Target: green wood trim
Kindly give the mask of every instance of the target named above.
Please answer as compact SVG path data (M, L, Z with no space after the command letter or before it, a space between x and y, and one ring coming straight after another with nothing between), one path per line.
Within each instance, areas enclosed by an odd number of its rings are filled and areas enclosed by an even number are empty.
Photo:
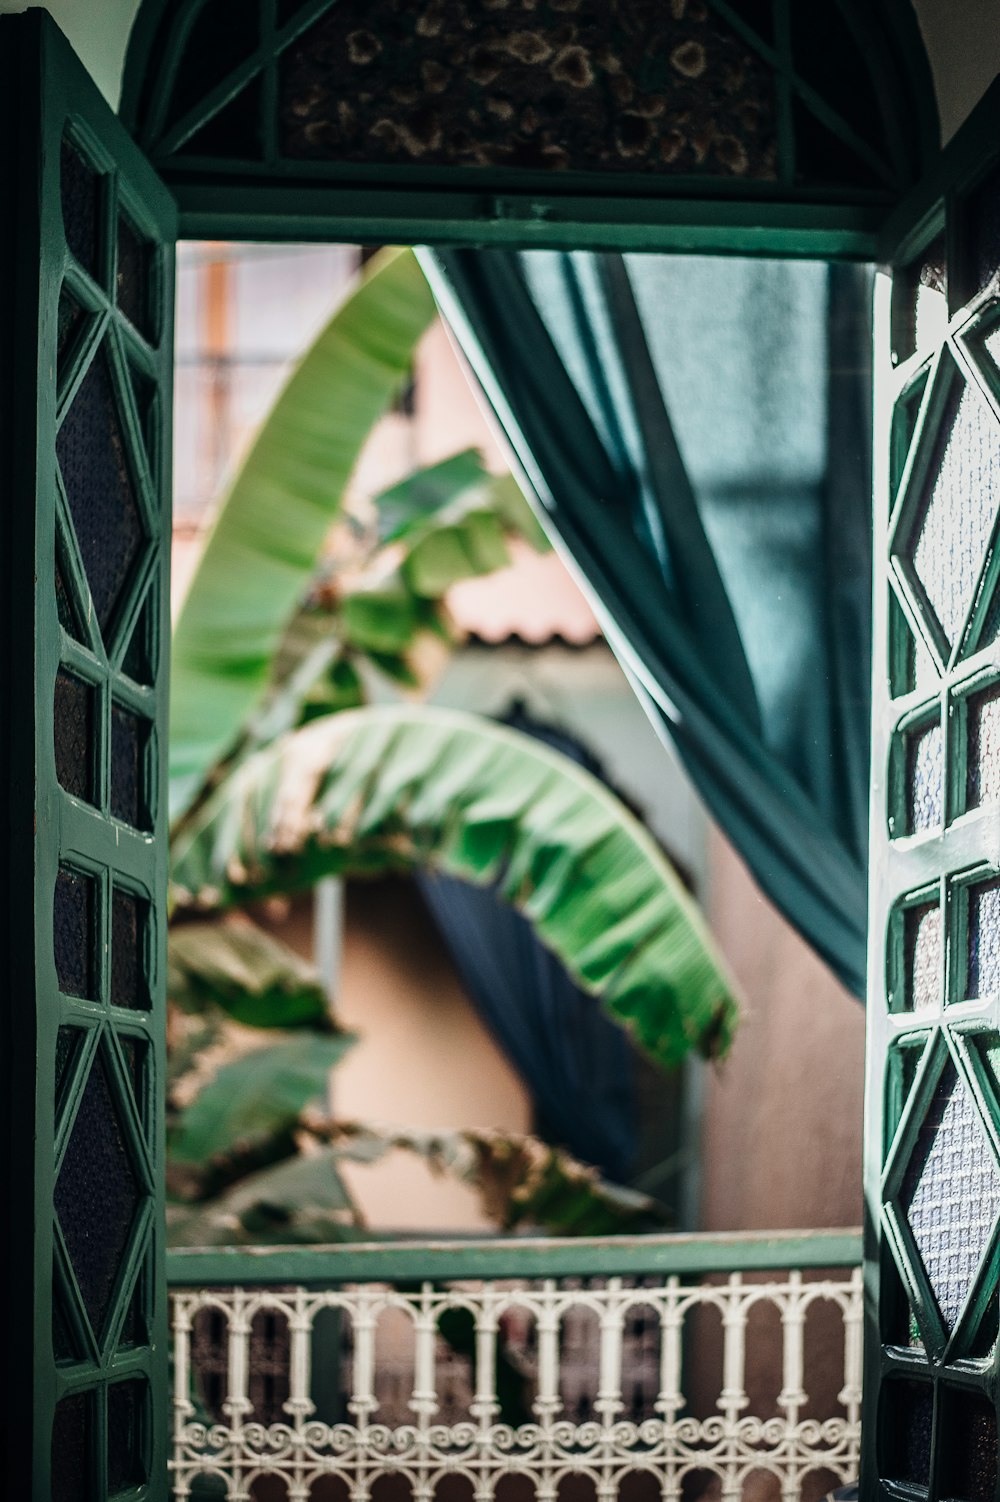
M562 1238L349 1244L332 1246L170 1250L167 1257L167 1276L170 1287L297 1284L315 1286L350 1283L601 1276L701 1276L706 1274L853 1267L861 1263L861 1231L831 1230L607 1238Z
M576 171L554 174L533 170L327 163L279 158L274 118L261 120L262 160L240 161L175 153L251 76L262 79L261 109L274 115L276 58L311 21L328 9L329 0L315 0L279 26L270 0L261 5L262 31L252 52L165 130L167 102L183 59L181 46L199 10L197 0L144 0L134 25L124 71L122 119L150 151L155 164L179 196L182 232L190 237L372 240L392 243L491 245L871 258L878 229L937 147L938 125L933 86L916 19L905 0L836 0L836 9L869 65L871 87L882 105L882 139L876 147L859 136L847 118L796 71L793 42L798 8L780 0L775 45L755 34L725 0L709 0L712 6L774 70L781 142L779 182ZM844 189L795 181L794 101L864 161L885 187ZM830 209L826 220L816 218L818 208Z
M976 1392L996 1409L998 1357L988 1309L997 1296L1000 1249L995 1228L950 1327L941 1312L902 1204L907 1170L942 1073L949 1066L983 1127L982 1151L1000 1163L1000 1115L979 1049L1000 1034L1000 995L966 999L969 889L997 873L997 806L966 808L968 698L998 681L995 645L979 646L996 569L997 524L970 592L968 620L950 642L934 619L909 555L948 408L946 398L956 380L978 387L986 407L998 414L991 376L975 359L975 340L994 318L996 282L972 300L964 269L972 263L966 196L1000 160L1000 79L887 225L879 247L887 266L876 297L873 691L865 1151L865 1273L866 1311L861 1495L879 1497L902 1479L889 1438L901 1426L913 1389L891 1386L891 1379L923 1382L934 1414L928 1486L912 1495L951 1496L950 1457L970 1442L958 1418L963 1399ZM940 339L893 365L894 299L913 297L912 264L943 228L946 242L950 323ZM934 829L905 832L906 733L932 722L942 727L942 819ZM940 913L939 1000L915 1011L903 992L906 972L906 911L936 902ZM900 680L900 629L923 641L936 670L921 687Z
M488 247L660 251L872 260L886 212L885 202L837 205L723 198L644 198L544 195L514 188L497 193L366 185L320 186L304 180L280 185L215 180L210 184L189 182L179 175L172 182L180 213L180 235L193 239L212 238L476 246Z
M151 801L162 808L165 787L152 750L166 735L169 504L158 510L158 498L168 495L175 206L51 19L38 9L0 19L0 114L9 129L0 136L0 179L7 207L0 233L0 344L8 356L0 365L0 505L4 598L2 640L5 790L3 888L5 992L3 1055L5 1206L14 1228L4 1242L6 1287L13 1290L5 1331L7 1483L12 1496L52 1496L53 1415L64 1396L85 1393L93 1425L80 1486L88 1497L107 1495L107 1387L128 1376L144 1378L146 1414L138 1425L137 1441L149 1479L141 1494L151 1502L167 1497L167 1390L162 1161L165 1048L163 962L158 952L148 956L152 1007L128 1012L111 1004L112 893L117 889L148 899L156 951L165 927L167 848L162 818L143 836L110 819L108 794L111 700L145 713L152 726L149 772L160 784ZM81 603L91 598L65 495L57 478L56 434L92 355L103 364L119 433L106 440L126 453L137 518L157 556L161 649L153 688L122 681L120 663L138 606L119 609L117 624L102 634ZM130 1165L138 1201L107 1292L97 1294L102 1328L91 1330L68 1243L53 1212L56 1184L92 1067L99 1059ZM61 995L54 950L53 913L57 871L67 864L91 880L92 1000ZM61 667L78 673L91 687L90 751L93 807L83 805L58 783L53 723L55 683ZM146 265L159 315L154 343L134 332L114 305L119 209L151 249ZM68 243L60 197L61 149L68 133L101 182L91 202L98 251L89 269L75 263ZM60 288L69 287L83 315L77 353L63 370L56 358ZM130 365L158 387L159 431L139 434ZM57 556L68 590L77 592L80 641L72 642L58 622L54 571ZM54 1287L77 1350L55 1360ZM78 1033L56 1096L56 1042L64 1026ZM140 1318L126 1348L119 1341L135 1284ZM135 1042L145 1051L136 1099L126 1050ZM153 588L149 564L132 575L139 588Z

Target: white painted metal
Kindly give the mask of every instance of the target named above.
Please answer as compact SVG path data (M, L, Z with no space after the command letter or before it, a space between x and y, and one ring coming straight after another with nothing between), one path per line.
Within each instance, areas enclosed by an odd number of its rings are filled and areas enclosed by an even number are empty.
M566 1477L587 1477L599 1502L628 1495L628 1477L650 1473L664 1502L679 1502L686 1475L717 1478L723 1502L738 1502L750 1477L775 1476L783 1502L796 1502L809 1475L821 1471L847 1483L857 1475L860 1433L862 1285L860 1269L835 1281L789 1272L770 1282L745 1281L739 1272L718 1283L683 1283L675 1275L652 1287L629 1286L617 1277L596 1288L545 1283L454 1284L408 1292L372 1285L318 1292L300 1288L184 1290L173 1294L174 1394L173 1486L176 1499L189 1498L196 1476L215 1476L224 1483L227 1502L247 1502L262 1476L283 1477L289 1502L305 1502L321 1477L340 1477L352 1502L368 1502L379 1476L405 1477L415 1502L431 1502L443 1477L464 1476L470 1502L490 1502L503 1476L525 1476L540 1502L554 1502ZM813 1414L805 1388L807 1312L821 1302L836 1309L836 1349L825 1353L844 1372L832 1413ZM771 1310L770 1322L757 1315L754 1328L767 1326L781 1370L781 1389L769 1414L754 1412L746 1383L748 1320L762 1304ZM705 1339L711 1322L722 1331L722 1382L713 1413L699 1417L684 1395L684 1368L692 1359L691 1338ZM254 1345L264 1320L285 1361L275 1406L250 1399ZM508 1364L521 1368L532 1392L530 1422L503 1423L497 1389L498 1341ZM312 1398L315 1363L346 1364L343 1413L321 1416ZM210 1397L191 1336L214 1320L216 1350L227 1353ZM459 1358L439 1337L438 1319L447 1310L467 1310L470 1356ZM339 1310L339 1333L324 1352L312 1331L318 1313ZM590 1364L593 1398L575 1395L582 1362ZM640 1350L627 1328L649 1331Z

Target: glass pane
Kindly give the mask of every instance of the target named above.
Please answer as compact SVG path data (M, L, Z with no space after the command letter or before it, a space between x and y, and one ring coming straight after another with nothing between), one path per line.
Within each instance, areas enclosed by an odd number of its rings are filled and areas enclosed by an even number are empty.
M940 827L943 819L943 738L940 723L936 722L911 734L907 739L906 778L907 833L916 833Z
M146 1388L141 1379L111 1384L108 1389L107 1400L107 1458L109 1491L113 1494L128 1487L141 1484L145 1479L142 1451L142 1413Z
M59 987L64 994L90 999L95 999L94 932L96 908L95 884L92 878L64 867L59 870L55 887L53 928L54 954Z
M901 1201L942 1317L949 1331L954 1327L975 1278L1000 1207L1000 1180L975 1103L950 1061L945 1066L917 1138L901 1191Z
M963 1502L993 1502L996 1488L998 1463L997 1422L994 1406L985 1395L966 1389L950 1388L945 1391L944 1417L943 1472L939 1493L944 1497L959 1499Z
M147 806L145 794L145 750L148 737L148 723L117 705L113 705L111 719L111 780L110 805L113 816L137 828L148 828Z
M99 1052L90 1071L66 1148L55 1190L55 1206L87 1313L96 1332L103 1330L112 1294L142 1194L126 1143L126 1136L103 1054Z
M984 693L973 696L968 704L968 737L966 805L969 809L996 802L1000 797L1000 685Z
M935 903L907 910L904 916L904 939L906 958L906 980L905 1003L908 1008L915 1011L939 1006L941 1001L942 981L942 921L940 905Z
M142 959L144 930L147 917L147 904L132 894L115 888L112 899L111 1000L114 1005L129 1008L144 1008L148 1006L148 996Z
M887 1451L881 1468L884 1475L893 1479L925 1486L929 1483L933 1411L933 1390L928 1383L901 1380L888 1382L883 1390L883 1399L886 1410L883 1432Z
M968 895L968 951L966 995L970 998L981 999L1000 990L1000 882L995 881L970 888Z
M138 1115L145 1125L145 1071L148 1045L141 1039L119 1032L117 1037L124 1056L129 1080Z
M148 306L149 276L151 268L153 251L149 243L142 238L127 219L120 216L118 222L116 287L118 307L141 333L149 334Z
M71 794L90 803L94 802L94 780L93 776L95 727L94 692L93 687L71 673L61 669L56 676L53 713L54 729L54 749L57 777L62 787Z
M157 598L154 580L152 588L148 591L122 660L122 671L136 682L146 686L151 685L154 677L152 638L152 616Z
M60 294L58 317L57 345L58 365L61 374L66 354L73 344L76 335L83 324L84 316L82 309L65 287Z
M1000 499L1000 427L976 389L957 376L938 425L912 551L913 567L948 642L953 645L961 636L987 550Z
M80 265L93 275L97 274L99 203L99 181L88 165L84 163L76 148L68 141L64 140L61 149L60 193L64 230L69 249Z
M101 630L105 635L141 552L145 536L126 453L125 441L107 355L103 350L95 356L61 426L56 441L57 454L79 548Z
M90 1482L90 1459L92 1440L92 1400L88 1393L77 1393L62 1400L56 1407L52 1435L52 1481L51 1494L54 1502L88 1502L93 1494Z

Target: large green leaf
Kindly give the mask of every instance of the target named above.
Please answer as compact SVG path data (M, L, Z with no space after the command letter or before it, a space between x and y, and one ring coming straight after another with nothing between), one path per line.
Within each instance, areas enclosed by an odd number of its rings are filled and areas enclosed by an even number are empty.
M190 1011L201 1011L207 1006L217 1005L241 1024L264 1028L287 1028L328 1023L328 1003L321 977L313 965L246 918L174 923L168 934L168 998Z
M248 1152L255 1143L293 1130L305 1105L324 1093L328 1074L354 1040L350 1034L323 1034L310 1032L256 1049L225 1065L201 1089L182 1113L169 1143L170 1156L179 1164L205 1165L216 1155L231 1153L236 1147Z
M421 1157L436 1173L457 1178L477 1190L485 1215L502 1231L528 1228L558 1235L634 1234L663 1228L667 1221L665 1207L641 1192L604 1182L595 1168L580 1162L564 1150L527 1135L473 1129L437 1132L408 1129L380 1129L357 1123L330 1123L328 1133L341 1158L374 1164L396 1149Z
M710 1056L726 1051L737 1016L737 1005L704 921L662 851L606 787L567 758L518 732L461 712L406 706L362 709L320 719L258 753L230 775L175 842L172 876L177 903L210 907L243 903L251 897L310 885L325 875L430 867L478 884L496 883L499 894L519 908L578 983L601 999L607 1008L663 1066L675 1066L692 1047Z
M335 1153L326 1147L307 1156L301 1154L252 1175L208 1203L192 1207L176 1205L167 1206L167 1232L169 1244L176 1246L250 1245L312 1243L327 1244L360 1238L356 1209L339 1176Z
M171 807L174 818L185 810L215 763L225 754L267 686L271 663L285 627L303 593L360 452L374 424L406 377L415 345L433 318L435 305L411 251L390 251L373 260L355 292L345 301L295 369L260 432L219 513L178 620L173 647L170 760Z

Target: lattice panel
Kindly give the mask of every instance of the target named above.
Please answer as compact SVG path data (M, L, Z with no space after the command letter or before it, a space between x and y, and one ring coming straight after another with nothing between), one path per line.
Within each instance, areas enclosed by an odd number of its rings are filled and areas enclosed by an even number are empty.
M602 178L718 179L761 186L776 181L885 193L912 169L911 147L886 131L886 93L899 84L880 70L836 0L802 23L796 7L753 0L683 0L665 9L649 0L624 0L612 7L595 0L513 0L470 8L463 0L386 0L291 4L278 0L236 11L223 0L187 0L165 14L157 35L157 54L170 56L171 68L134 96L140 103L137 133L155 161L184 175L202 166L237 161L313 180L321 167L457 168L492 173L527 171L543 177L574 171Z
M981 188L957 182L945 200L924 199L899 247L882 334L881 403L886 484L877 498L877 594L875 660L888 670L874 692L873 785L885 791L880 823L873 825L870 922L885 944L884 985L877 965L870 976L868 1086L873 1111L865 1161L868 1203L881 1205L866 1251L882 1308L867 1328L866 1434L861 1494L877 1496L892 1482L934 1502L993 1500L997 1489L997 1409L995 1385L1000 1327L1000 1087L995 1058L1000 1026L1000 881L995 813L1000 795L1000 678L994 657L1000 636L1000 330L995 299L1000 261L996 207L987 207ZM995 163L984 176L970 170L971 155L962 168L966 183L999 182Z
M1000 421L976 381L969 381L946 346L934 379L929 404L934 420L925 423L912 458L894 545L902 567L914 583L914 606L945 659L961 644L990 548L1000 506Z
M162 642L167 605L168 481L173 204L47 14L37 11L0 21L0 92L11 98L11 60L32 81L32 109L18 137L17 201L8 207L29 254L19 251L17 341L11 360L31 390L16 411L0 396L0 446L9 467L9 433L16 433L19 481L20 538L13 576L34 583L33 609L21 608L15 661L32 697L18 706L21 804L11 798L13 821L31 818L20 848L20 878L28 911L22 947L32 955L16 999L24 1037L34 1042L8 1076L24 1095L22 1201L7 1208L32 1246L18 1273L17 1364L25 1385L18 1456L10 1456L11 1495L101 1501L142 1485L145 1502L166 1502L164 1434L153 1418L166 1390L162 1199L154 1172L163 1134L160 1076L164 1065L162 957L166 852L156 756L166 737ZM33 478L21 455L38 461Z
M950 1062L944 1068L932 1102L922 1124L902 1186L901 1203L939 1309L949 1331L956 1325L980 1266L1000 1210L1000 1172L986 1138L977 1106Z

